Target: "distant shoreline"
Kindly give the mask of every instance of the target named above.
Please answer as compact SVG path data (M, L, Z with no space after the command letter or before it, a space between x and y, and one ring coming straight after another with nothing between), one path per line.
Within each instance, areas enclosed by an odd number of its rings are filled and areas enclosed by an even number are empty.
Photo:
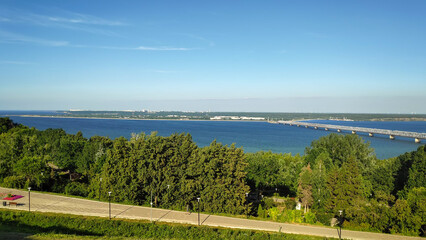
M276 123L276 121L260 120L244 120L238 119L240 120L224 119L219 120L199 119L176 119L154 118L149 119L137 118L122 118L116 117L118 118L108 117L94 117L72 116L67 116L51 115L47 116L43 115L4 115L7 117L28 117L51 118L59 118L82 119L95 119L99 120L103 119L112 120L143 120L148 121L146 120L159 121L199 121L222 122L220 121L229 122L259 122ZM405 122L422 121L426 121L426 118L417 118L373 118L369 120L352 120L356 122L359 121L382 122ZM339 119L323 119L320 118L316 119L304 119L290 120L293 121L306 121L319 120L340 121L344 121Z
M227 119L219 120L215 120L195 119L160 119L162 118L153 119L129 118L114 118L104 117L106 118L98 117L88 117L68 116L52 116L32 115L8 115L5 117L12 117L10 116L21 117L28 117L49 118L60 118L81 119L92 119L103 120L101 119L110 120L128 120L155 121L200 121L219 122L223 122L221 121L228 122L264 122L268 123L267 119L263 121L257 120L225 120Z

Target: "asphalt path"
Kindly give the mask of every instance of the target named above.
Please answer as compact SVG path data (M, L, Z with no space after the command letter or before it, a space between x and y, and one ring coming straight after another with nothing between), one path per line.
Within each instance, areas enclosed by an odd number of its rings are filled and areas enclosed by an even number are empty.
M200 220L198 218L198 213L194 212L190 214L186 212L163 209L121 204L111 203L111 218L136 219L189 224L197 225L199 221L201 225L219 227L259 230L266 231L309 235L339 238L337 228L322 227L264 221L204 214L200 214ZM29 206L31 211L44 212L51 212L90 216L109 217L109 203L97 201L43 193L31 191L31 205L29 205L28 191L4 188L0 188L0 193L9 193L17 195L23 195L24 197L15 201L18 205L4 206L0 202L0 208L5 208L29 211ZM369 239L390 240L417 239L425 239L420 237L409 237L396 235L375 233L357 231L353 231L342 229L342 238L349 239L371 240Z

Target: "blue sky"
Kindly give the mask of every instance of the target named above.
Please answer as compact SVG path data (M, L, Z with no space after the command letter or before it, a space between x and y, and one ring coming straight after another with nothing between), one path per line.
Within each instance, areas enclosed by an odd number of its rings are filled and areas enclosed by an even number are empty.
M336 112L426 113L426 0L397 1L388 0L348 1L126 1L19 1L1 0L0 8L0 109L37 110L77 109L108 110L146 109L157 110L212 111Z

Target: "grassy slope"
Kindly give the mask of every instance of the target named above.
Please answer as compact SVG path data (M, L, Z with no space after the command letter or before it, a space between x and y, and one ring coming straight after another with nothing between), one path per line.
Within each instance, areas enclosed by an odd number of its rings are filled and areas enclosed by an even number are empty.
M327 238L300 235L274 233L256 231L233 229L216 228L204 226L200 227L190 225L161 223L151 223L146 221L126 220L110 220L98 217L89 217L61 214L30 212L0 209L0 239L103 239L124 239L128 240L133 239L257 239L261 240L274 239L287 239L296 240L309 239L314 240Z

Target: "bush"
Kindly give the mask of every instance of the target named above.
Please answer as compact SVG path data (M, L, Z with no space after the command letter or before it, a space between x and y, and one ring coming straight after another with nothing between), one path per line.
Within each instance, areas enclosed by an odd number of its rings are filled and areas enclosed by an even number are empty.
M65 188L65 193L68 195L85 196L87 196L88 192L87 191L88 188L86 184L81 183L77 182L72 182L68 184L67 184Z
M269 215L272 219L273 221L277 221L281 214L281 211L276 207L272 207L274 208L270 208L268 211Z
M333 216L333 214L331 213L327 213L324 211L317 211L316 214L317 221L323 224L323 225L330 226L330 222Z
M7 188L16 188L21 189L26 187L26 180L24 176L9 176L3 179L3 183L2 185Z
M269 209L277 206L276 205L276 204L272 198L266 198L266 197L262 199L262 204L264 209Z
M314 212L307 212L306 214L305 212L304 218L304 222L306 223L313 224L317 222L316 215Z
M298 210L285 210L280 217L279 221L282 222L297 223L301 223L303 222L303 218L302 213L304 211Z
M262 218L267 218L267 212L266 208L264 211L263 209L261 203L258 208L258 210L257 215Z
M296 203L293 199L289 198L286 198L285 201L285 205L286 209L291 210L295 209L296 205Z

